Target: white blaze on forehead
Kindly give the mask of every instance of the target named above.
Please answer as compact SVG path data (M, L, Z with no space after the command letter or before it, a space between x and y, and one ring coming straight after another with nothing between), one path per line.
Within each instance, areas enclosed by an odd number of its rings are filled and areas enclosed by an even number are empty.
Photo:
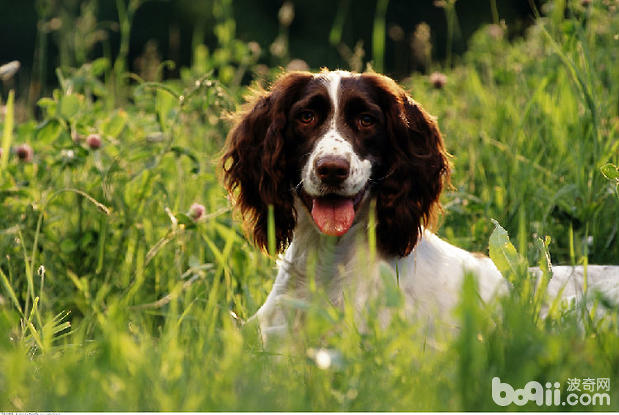
M333 108L333 112L330 125L330 129L335 130L336 128L336 121L339 115L339 98L338 94L340 87L341 79L351 77L354 75L347 71L338 70L334 71L323 72L315 76L323 81L328 92Z

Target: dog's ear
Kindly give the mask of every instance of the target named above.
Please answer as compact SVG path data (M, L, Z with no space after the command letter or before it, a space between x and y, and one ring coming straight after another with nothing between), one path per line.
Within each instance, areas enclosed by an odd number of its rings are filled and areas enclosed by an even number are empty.
M291 72L280 77L271 88L270 92L261 91L249 101L248 105L234 116L234 125L227 137L221 164L223 171L223 181L236 207L240 211L247 228L257 246L263 249L268 248L268 208L271 204L274 210L276 246L279 253L289 244L296 221L292 185L286 174L285 141L284 133L287 125L287 111L298 96L302 89L312 77L311 73L301 72Z
M389 78L380 75L370 74L372 81L379 90L380 104L385 114L388 145L389 151L384 154L385 175L376 188L377 241L379 249L385 254L407 256L421 237L422 227L434 227L440 208L439 198L444 186L449 180L449 156L446 150L436 121L399 86Z

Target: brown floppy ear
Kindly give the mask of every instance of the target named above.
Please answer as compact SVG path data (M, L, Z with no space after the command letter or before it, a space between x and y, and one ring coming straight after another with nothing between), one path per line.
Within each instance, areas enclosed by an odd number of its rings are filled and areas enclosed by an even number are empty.
M377 78L377 85L382 91L383 101L381 105L386 115L388 150L385 155L385 177L377 186L377 202L376 206L377 218L377 240L379 249L385 254L403 256L408 255L421 237L422 228L435 226L440 208L439 197L445 184L449 182L450 171L447 153L436 121L400 87L390 79L379 75L370 75Z
M305 84L312 78L311 74L303 72L292 72L279 78L268 93L262 92L252 100L246 108L235 115L234 125L227 138L221 162L224 184L245 222L247 228L257 246L263 249L268 248L268 206L272 205L274 210L276 245L277 251L281 252L292 239L292 232L296 223L296 215L290 178L286 175L285 140L284 134L287 123L287 112Z

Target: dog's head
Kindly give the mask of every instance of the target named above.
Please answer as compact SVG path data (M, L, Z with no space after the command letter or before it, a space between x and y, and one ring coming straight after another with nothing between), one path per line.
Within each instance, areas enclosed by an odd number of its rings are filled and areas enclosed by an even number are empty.
M245 219L257 245L267 248L268 205L274 206L277 249L282 251L291 240L298 215L306 212L295 212L295 197L300 199L320 232L337 236L345 234L356 220L359 209L372 198L376 199L377 237L378 248L383 254L403 256L409 254L419 238L422 226L429 226L436 217L439 206L438 198L449 175L447 155L437 124L409 95L390 78L374 73L355 74L342 71L324 71L320 73L294 72L281 76L268 92L261 93L242 111L238 113L235 124L228 136L222 161L225 184Z

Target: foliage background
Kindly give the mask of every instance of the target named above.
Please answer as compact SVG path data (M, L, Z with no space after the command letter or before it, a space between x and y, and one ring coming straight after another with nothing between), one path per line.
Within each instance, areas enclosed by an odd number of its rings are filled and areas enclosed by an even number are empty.
M245 42L256 41L265 52L284 34L288 44L285 56L263 54L259 62L268 65L286 65L290 59L303 59L313 68L344 66L348 63L337 49L353 48L357 42L362 42L368 60L372 59L372 35L376 11L381 2L369 0L329 2L325 0L286 2L293 7L294 18L289 26L282 26L277 13L285 2L270 0L201 1L177 0L141 1L133 17L127 62L130 69L137 72L136 59L154 44L162 60L174 60L179 67L190 65L195 44L202 43L212 49L217 46L218 39L213 27L222 21L221 8L232 6L225 20L235 27L235 37ZM1 32L0 63L18 58L24 67L20 76L26 79L33 70L35 78L43 75L43 81L53 88L56 67L81 65L85 60L105 55L114 56L119 52L121 32L116 0L37 0L22 2L3 0L0 4L0 15L4 16ZM385 72L400 77L406 76L414 69L424 69L424 62L418 62L412 46L415 29L419 23L426 22L431 30L433 50L432 59L445 60L447 25L444 9L435 5L432 1L416 2L390 0L385 12L386 31ZM482 24L506 20L510 37L519 36L534 19L528 2L509 0L468 0L454 4L458 18L452 46L455 53L462 53L472 33ZM178 70L169 70L169 76L178 76Z
M490 380L494 375L515 386L531 380L561 382L564 396L567 378L610 378L612 406L592 408L618 410L619 354L618 306L601 294L591 293L581 303L550 303L548 317L539 318L545 291L526 272L525 264L543 264L548 249L554 264L619 263L617 181L619 113L618 20L616 1L557 1L544 4L522 37L511 38L509 23L482 25L469 39L466 52L456 56L455 18L466 3L441 2L447 33L454 34L452 53L426 63L425 72L407 72L398 79L439 121L454 162L453 189L444 194L445 213L439 235L468 250L486 252L494 218L509 232L520 255L492 258L516 264L511 295L495 304L479 304L472 279L467 279L455 318L460 329L432 334L402 317L402 300L397 289L389 285L376 304L368 304L368 329L358 330L351 308L337 309L319 301L296 305L308 312L307 324L280 351L264 350L250 330L239 327L264 301L274 274L274 261L248 245L217 179L216 161L228 128L221 115L237 107L251 82L267 85L296 54L292 40L280 50L243 40L237 2L204 3L211 19L202 36L193 36L189 63L166 61L152 46L134 58L132 44L140 13L149 3L117 0L114 19L99 14L96 2L82 2L80 8L62 9L71 3L35 2L36 7L53 7L39 19L32 73L3 74L0 183L0 409L11 410L501 410L491 401ZM377 61L395 3L388 3L386 17L372 20L370 54L343 59L342 67L382 65ZM376 307L390 307L395 317L389 328L372 323ZM294 22L276 7L278 33L293 35ZM119 38L114 50L97 37L115 28ZM74 29L63 32L54 19L65 12ZM204 205L205 213L196 220L193 203ZM57 85L47 79L47 67L54 66ZM319 351L331 357L327 368L316 357ZM93 135L102 141L99 147L91 145ZM395 69L386 54L382 64ZM425 45L438 49L432 36Z

